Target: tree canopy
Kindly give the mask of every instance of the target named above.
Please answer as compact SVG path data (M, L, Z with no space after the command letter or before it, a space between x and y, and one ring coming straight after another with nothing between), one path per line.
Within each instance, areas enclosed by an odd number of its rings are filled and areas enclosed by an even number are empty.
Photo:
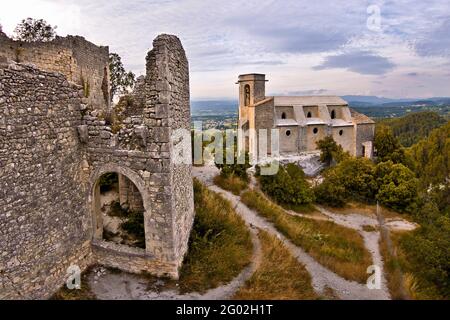
M405 147L409 147L418 142L422 139L428 137L431 131L445 124L446 120L441 116L435 112L429 111L425 111L421 112L415 112L399 118L385 119L379 121L378 124L390 127L392 130L394 136L397 137L401 145Z
M43 19L38 19L28 18L22 20L17 26L14 31L14 39L27 42L33 42L40 41L45 42L54 40L56 37L56 30L57 26L53 26L49 24Z
M120 56L116 53L110 53L109 58L110 74L111 96L110 98L112 102L114 97L119 95L128 93L134 86L136 82L135 75L133 72L129 71L127 72L124 67Z

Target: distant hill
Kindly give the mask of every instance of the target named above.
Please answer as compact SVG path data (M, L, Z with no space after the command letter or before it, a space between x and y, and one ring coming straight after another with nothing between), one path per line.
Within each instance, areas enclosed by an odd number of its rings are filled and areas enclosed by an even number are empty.
M450 110L450 98L446 97L435 97L427 99L394 99L372 96L345 95L341 97L348 102L350 107L373 118L394 118L403 116L409 113L425 111L433 111L445 117L449 118ZM238 110L238 101L231 99L225 99L221 100L191 100L191 113L194 120L203 120L207 119L214 120L220 120L237 118Z
M400 118L384 119L377 122L377 125L385 125L390 127L395 135L403 146L408 147L427 137L433 130L447 123L447 120L437 114L438 113L427 111L419 112L409 114Z
M350 106L372 107L390 107L413 106L437 106L450 105L450 97L435 97L424 99L394 99L372 96L365 96L348 95L341 97L348 102Z
M191 114L194 116L201 116L222 115L237 114L238 110L238 101L236 100L191 100Z

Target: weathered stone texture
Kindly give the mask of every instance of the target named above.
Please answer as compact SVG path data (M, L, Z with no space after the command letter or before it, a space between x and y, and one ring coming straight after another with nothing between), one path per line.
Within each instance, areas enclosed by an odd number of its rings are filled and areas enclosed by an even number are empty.
M54 40L49 42L30 42L15 41L5 36L0 36L0 56L19 63L25 63L32 64L42 70L62 73L70 81L82 86L85 98L88 103L98 109L106 109L109 104L109 51L108 47L99 47L79 36L58 37Z
M61 285L69 261L77 261L80 249L89 237L89 222L85 214L85 193L81 184L80 167L81 158L76 127L81 124L82 119L79 108L81 104L80 87L70 84L63 75L41 71L27 66L11 64L9 68L0 68L0 258L0 296L35 298L47 294ZM83 250L82 255L89 256L89 250Z
M133 272L145 271L159 275L164 274L176 278L185 253L194 216L191 165L174 162L179 140L172 141L171 137L179 129L184 129L188 143L185 151L190 155L190 135L189 78L188 63L180 41L176 36L162 35L155 39L154 48L147 56L147 74L139 90L142 103L142 112L123 119L120 130L113 130L103 115L102 107L94 101L86 101L83 88L70 82L66 74L47 72L30 66L8 62L7 66L0 64L0 270L0 298L46 298L65 282L67 267L72 263L84 268L95 261ZM146 250L141 250L107 243L102 240L103 227L99 204L99 178L107 172L116 172L130 180L141 194L146 236Z

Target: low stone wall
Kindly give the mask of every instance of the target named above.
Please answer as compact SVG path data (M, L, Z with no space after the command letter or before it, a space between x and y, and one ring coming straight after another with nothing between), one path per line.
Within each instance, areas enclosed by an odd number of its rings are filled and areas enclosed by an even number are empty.
M116 244L111 242L99 241L94 241L92 244L92 248L95 262L99 264L133 273L148 273L156 276L169 277L174 279L178 279L178 265L173 263L166 263L148 254L144 249L134 248Z

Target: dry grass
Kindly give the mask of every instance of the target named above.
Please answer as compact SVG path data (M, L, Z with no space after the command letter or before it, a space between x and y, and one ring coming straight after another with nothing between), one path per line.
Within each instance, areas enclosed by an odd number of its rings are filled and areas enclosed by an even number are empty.
M387 238L389 231L384 230L381 233L381 235L379 243L380 247L380 251L384 261L384 267L388 288L392 299L397 300L406 300L410 298L405 289L405 284L404 277L401 266L401 262L398 256L398 248L395 244L394 238L395 239L398 237L393 234L395 233L390 233L393 248L390 250L388 247Z
M248 183L240 178L236 176L232 175L226 178L220 175L217 175L214 179L214 183L218 186L223 189L231 192L235 195L240 195L244 190L248 188Z
M202 292L229 282L235 277L250 263L253 251L250 232L241 217L235 212L230 203L219 195L209 190L198 181L194 180L196 218L189 242L189 250L180 272L179 286L182 293L195 291Z
M268 234L267 232L261 231L259 237L262 247L262 261L255 273L235 295L232 299L243 300L304 300L319 299L312 287L310 276L305 267L298 262L280 240Z
M369 253L365 248L363 239L357 231L343 227L329 221L320 221L289 215L282 208L267 200L261 193L254 191L248 191L243 193L241 199L247 206L255 210L262 216L275 225L275 227L295 244L301 247L323 265L327 267L346 279L365 283L368 276L366 272L368 266L372 265L372 260Z

